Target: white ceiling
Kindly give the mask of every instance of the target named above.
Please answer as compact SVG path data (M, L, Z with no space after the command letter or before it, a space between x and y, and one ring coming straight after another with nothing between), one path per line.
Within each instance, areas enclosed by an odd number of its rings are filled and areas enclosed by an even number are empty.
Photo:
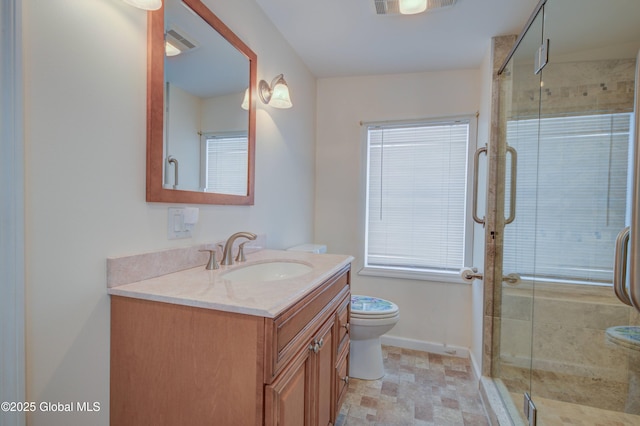
M417 15L376 15L374 0L255 0L316 77L401 73L475 68L479 67L493 36L513 34L519 34L539 0L458 0L454 6Z

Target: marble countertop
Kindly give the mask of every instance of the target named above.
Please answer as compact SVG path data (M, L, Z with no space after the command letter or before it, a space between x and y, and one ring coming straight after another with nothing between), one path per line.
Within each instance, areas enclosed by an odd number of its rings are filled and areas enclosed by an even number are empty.
M310 292L352 261L353 257L346 255L322 254L275 250L262 250L247 255L247 262L223 267L217 270L207 270L202 266L168 274L154 278L108 288L108 293L114 295L190 306L274 318L306 294ZM313 268L309 273L293 278L263 282L234 282L224 279L224 273L254 264L267 262L272 260L301 262Z

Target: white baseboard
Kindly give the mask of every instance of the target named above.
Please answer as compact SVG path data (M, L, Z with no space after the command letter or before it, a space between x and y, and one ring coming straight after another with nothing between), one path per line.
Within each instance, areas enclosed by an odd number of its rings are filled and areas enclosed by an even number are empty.
M478 362L478 360L474 357L473 352L469 351L471 366L475 374L475 376L478 380L482 375L482 364Z
M437 354L453 356L463 358L468 358L470 354L469 348L448 345L441 343L437 343L424 341L388 335L383 335L380 339L382 344L392 346L408 349L423 351Z

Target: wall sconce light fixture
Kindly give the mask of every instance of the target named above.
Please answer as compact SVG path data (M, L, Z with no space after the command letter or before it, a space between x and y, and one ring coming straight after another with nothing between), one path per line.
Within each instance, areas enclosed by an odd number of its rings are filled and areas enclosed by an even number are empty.
M150 11L157 10L162 6L162 0L122 0L126 3L137 8Z
M270 105L276 108L280 108L284 109L292 107L292 103L290 98L289 89L286 82L283 77L283 73L274 78L270 85L264 80L260 80L258 90L259 96L263 103Z
M399 0L399 10L401 14L415 14L423 12L427 9L427 0Z

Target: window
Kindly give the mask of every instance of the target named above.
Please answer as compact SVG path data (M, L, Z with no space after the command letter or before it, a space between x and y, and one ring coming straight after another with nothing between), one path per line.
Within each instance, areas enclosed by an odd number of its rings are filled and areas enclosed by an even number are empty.
M422 279L453 280L459 281L459 272L470 256L471 244L471 232L465 232L470 226L467 211L467 195L470 140L475 140L475 119L466 118L461 119L400 123L371 124L366 127L366 162L367 166L365 252L363 274L368 274Z
M505 273L518 272L524 278L534 277L538 280L585 283L611 283L614 247L617 233L624 228L627 211L627 187L631 113L618 113L514 120L507 123L507 141L518 150L517 203L516 220L505 228L503 269Z
M248 178L248 139L246 134L203 134L203 148L205 152L204 158L206 163L202 169L204 173L203 179L206 192L211 192L236 195L246 195Z

